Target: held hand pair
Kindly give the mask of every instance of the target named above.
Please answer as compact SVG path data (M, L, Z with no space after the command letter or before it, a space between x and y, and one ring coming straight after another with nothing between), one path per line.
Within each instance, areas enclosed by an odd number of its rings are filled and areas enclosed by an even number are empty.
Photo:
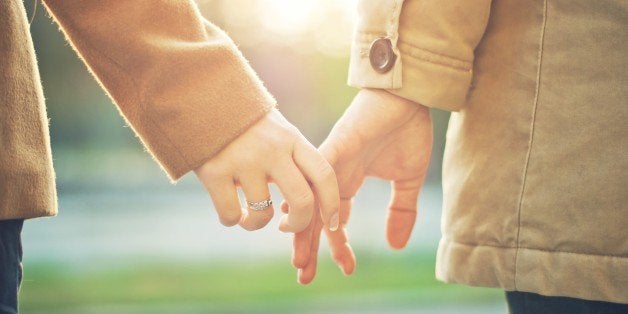
M264 202L269 199L268 183L275 182L286 200L281 205L281 211L287 214L280 222L280 231L295 232L292 263L298 270L298 281L303 284L311 282L316 275L317 257L321 232L325 230L333 259L347 276L355 269L355 256L349 244L345 226L348 220L353 198L368 175L391 181L393 191L388 209L387 236L390 247L402 249L409 239L417 214L417 200L428 167L432 144L432 126L428 108L386 92L365 89L360 91L319 149L315 149L278 111L273 111L239 137L218 155L196 170L196 174L209 192L223 224L230 226L238 223L247 230L254 230L265 226L273 216L272 205ZM236 191L238 185L242 188L248 201L254 203L247 209L241 210ZM262 210L255 210L250 207L269 207Z
M279 229L285 232L300 232L309 225L315 210L315 199L319 206L321 217L328 227L338 229L337 217L339 198L337 181L331 166L294 126L289 123L277 110L273 110L237 138L217 155L194 171L210 195L222 224L229 227L238 224L243 228L250 231L264 227L273 217L274 212L267 183L274 183L278 186L286 201L291 207L290 213L281 219ZM241 188L246 196L248 208L243 209L237 194L237 187Z
M424 181L431 153L432 143L432 124L428 108L384 91L361 90L319 149L335 170L340 192L340 227L337 231L325 230L333 259L345 275L351 274L355 267L355 256L349 244L345 226L348 221L353 199L367 176L377 177L391 182L392 190L391 200L388 206L387 233L388 244L393 248L400 249L407 244L417 216L417 202L419 193ZM298 270L298 281L303 284L311 282L316 275L317 255L322 224L320 220L314 219L309 228L295 235L293 264Z

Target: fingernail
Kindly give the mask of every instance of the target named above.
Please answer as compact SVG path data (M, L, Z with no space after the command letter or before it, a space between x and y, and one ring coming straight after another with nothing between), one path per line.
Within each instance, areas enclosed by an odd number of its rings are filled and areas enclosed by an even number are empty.
M329 224L329 229L332 231L334 231L338 230L339 226L339 212L335 212L331 217Z

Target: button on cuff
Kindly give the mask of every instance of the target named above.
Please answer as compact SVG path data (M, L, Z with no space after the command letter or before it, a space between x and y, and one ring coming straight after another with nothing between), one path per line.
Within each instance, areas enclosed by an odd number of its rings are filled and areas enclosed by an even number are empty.
M377 73L383 74L389 72L393 67L397 58L396 54L394 53L391 40L388 38L377 38L372 42L369 53L369 58L371 66Z

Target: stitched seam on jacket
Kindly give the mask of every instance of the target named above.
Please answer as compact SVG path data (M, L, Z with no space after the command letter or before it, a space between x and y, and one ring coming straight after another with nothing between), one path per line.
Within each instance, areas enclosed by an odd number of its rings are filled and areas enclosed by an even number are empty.
M395 27L395 17L397 9L398 3L397 1L393 1L393 5L391 9L391 13L389 23L389 30L387 30L387 32L389 35L390 36L393 31ZM398 24L397 27L396 32L398 32Z
M471 70L472 62L429 50L404 41L398 41L398 45L406 45L411 51L406 55L408 55L416 59L435 64L448 67L466 72ZM366 35L366 38L356 38L356 44L363 46L364 50L368 50L372 42L372 36L380 36L382 33L363 33L361 34L357 34L356 37L359 35ZM369 56L366 55L362 57Z
M397 1L394 1L391 10L390 18L387 32L389 37L394 35L392 34L395 33L394 36L395 41L398 41L398 28L399 26L397 22L397 27L395 30L395 17L397 9L398 3ZM393 64L393 70L390 76L390 86L395 86L395 73L398 69ZM394 62L397 63L398 61ZM395 44L394 41L393 44Z
M471 62L458 59L454 58L438 53L415 46L405 42L399 42L400 45L408 46L410 49L406 52L406 56L409 56L418 60L434 64L443 66L460 71L467 72L471 70Z
M411 48L415 49L435 55L454 61L470 66L472 62L471 61L462 59L448 55L441 53L436 52L429 49L423 48L409 42L403 41L402 44L407 45Z
M381 31L377 30L378 31L369 31L367 30L363 31L357 30L356 33L356 35L375 36L385 36L387 35L385 31Z
M534 138L535 122L539 96L543 50L545 32L547 21L547 0L544 0L543 5L543 12L541 29L539 41L539 45L537 65L537 71L535 88L535 92L532 111L532 120L530 126L530 135L526 157L524 165L521 189L518 203L517 216L518 216L516 240L516 248L514 260L514 268L513 285L515 290L517 290L517 275L519 250L524 248L520 248L521 218L521 212L524 194L526 190L526 183L527 175Z
M458 245L472 247L483 247L501 249L514 249L552 253L566 254L575 255L579 255L595 257L611 258L616 259L627 259L628 256L619 255L599 254L593 254L578 252L574 252L558 250L551 250L538 248L526 247L514 247L502 246L486 244L468 243L451 240L447 238L442 239L446 242L451 243Z

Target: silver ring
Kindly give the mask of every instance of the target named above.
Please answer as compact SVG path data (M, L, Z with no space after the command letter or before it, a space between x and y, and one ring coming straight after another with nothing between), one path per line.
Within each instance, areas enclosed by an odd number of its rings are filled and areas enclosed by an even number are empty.
M256 211L259 211L264 210L272 206L272 202L273 203L271 199L266 199L268 200L265 200L257 202L247 202L249 209Z

